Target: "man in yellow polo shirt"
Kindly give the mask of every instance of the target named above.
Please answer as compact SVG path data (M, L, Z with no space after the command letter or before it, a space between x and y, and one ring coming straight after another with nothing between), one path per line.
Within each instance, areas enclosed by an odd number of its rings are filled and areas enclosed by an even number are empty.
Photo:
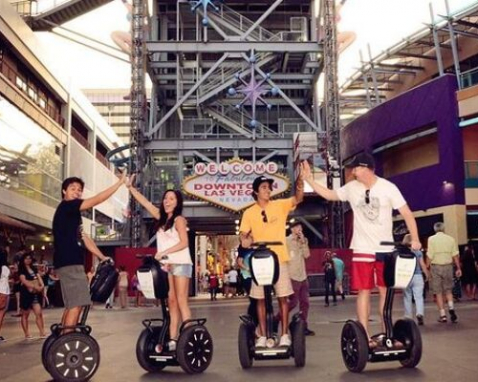
M288 215L303 199L304 182L301 174L297 183L295 196L286 199L270 200L274 180L263 176L257 177L253 183L253 197L257 202L244 212L240 227L240 239L243 247L248 248L253 242L274 241L282 242L282 245L269 247L278 255L280 265L279 278L274 287L275 293L278 298L281 315L281 325L282 331L279 346L291 346L291 340L288 331L288 296L294 294L287 266L289 256L286 245L286 224ZM266 347L266 313L263 287L259 287L253 282L250 297L258 300L257 308L259 323L259 337L256 342L256 347Z

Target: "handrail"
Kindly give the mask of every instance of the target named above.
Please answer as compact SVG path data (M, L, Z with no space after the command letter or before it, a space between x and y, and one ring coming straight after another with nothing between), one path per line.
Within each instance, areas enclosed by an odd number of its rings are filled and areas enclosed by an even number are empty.
M460 81L462 89L470 87L478 84L478 67L476 67L464 72L460 73Z
M20 15L27 16L37 16L48 12L58 7L58 6L77 0L50 0L46 1L36 0L21 0L14 3L12 1L11 4L16 10Z

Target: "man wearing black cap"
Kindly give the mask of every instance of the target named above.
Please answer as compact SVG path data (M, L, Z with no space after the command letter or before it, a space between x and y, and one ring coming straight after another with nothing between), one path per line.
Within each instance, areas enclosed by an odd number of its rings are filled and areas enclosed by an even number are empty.
M255 241L277 241L284 244L270 247L278 256L280 265L279 278L274 287L279 303L281 315L281 325L282 331L279 346L291 346L291 341L288 331L288 296L294 294L287 266L289 259L289 254L287 250L285 233L288 214L303 200L303 191L304 187L302 174L300 174L296 187L296 195L286 199L270 200L274 180L261 175L255 179L252 186L253 191L252 195L256 203L245 211L241 220L240 233L241 245L246 249ZM253 283L250 296L257 300L257 308L259 323L259 337L256 342L256 347L266 347L266 319L264 293L263 288Z
M301 163L305 181L322 197L330 201L348 201L352 208L354 215L351 247L353 251L352 266L352 289L358 290L357 307L357 317L368 333L368 321L370 309L370 294L375 285L375 276L380 295L379 314L381 318L385 300L386 287L383 277L383 262L384 254L392 251L394 247L379 245L384 241L393 242L393 231L392 210L398 210L404 219L412 238L411 247L415 250L421 249L416 222L413 215L401 193L393 183L375 174L375 164L373 156L367 153L361 153L356 155L347 167L352 168L352 173L355 179L336 190L330 190L314 182L308 162ZM376 342L371 339L370 346L376 346Z

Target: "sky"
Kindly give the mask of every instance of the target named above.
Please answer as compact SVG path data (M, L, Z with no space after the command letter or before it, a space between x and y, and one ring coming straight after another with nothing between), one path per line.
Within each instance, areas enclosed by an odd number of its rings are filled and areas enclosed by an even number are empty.
M429 4L432 3L435 15L446 14L445 0L347 0L342 9L339 31L354 31L357 37L354 43L341 54L339 62L339 83L343 82L360 66L359 51L362 50L364 59L368 59L368 44L373 57L385 49L397 43L402 39L425 26L430 20ZM45 47L55 54L59 71L70 80L73 85L83 89L128 89L130 85L130 67L128 63L104 55L48 32L36 33ZM120 0L114 1L64 25L64 27L98 40L109 45L114 46L110 36L112 31L129 31L129 23L126 18L126 10ZM452 12L476 2L476 0L447 0ZM46 8L51 2L65 0L39 0ZM120 58L127 59L127 55L116 53ZM68 33L62 30L57 33Z

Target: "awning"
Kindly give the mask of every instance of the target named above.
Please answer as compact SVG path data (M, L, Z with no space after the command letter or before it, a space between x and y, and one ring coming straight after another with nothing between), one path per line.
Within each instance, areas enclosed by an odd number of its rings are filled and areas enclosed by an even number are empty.
M36 229L32 226L28 224L22 222L16 219L10 217L4 214L0 213L0 225L2 225L28 231L34 232Z

